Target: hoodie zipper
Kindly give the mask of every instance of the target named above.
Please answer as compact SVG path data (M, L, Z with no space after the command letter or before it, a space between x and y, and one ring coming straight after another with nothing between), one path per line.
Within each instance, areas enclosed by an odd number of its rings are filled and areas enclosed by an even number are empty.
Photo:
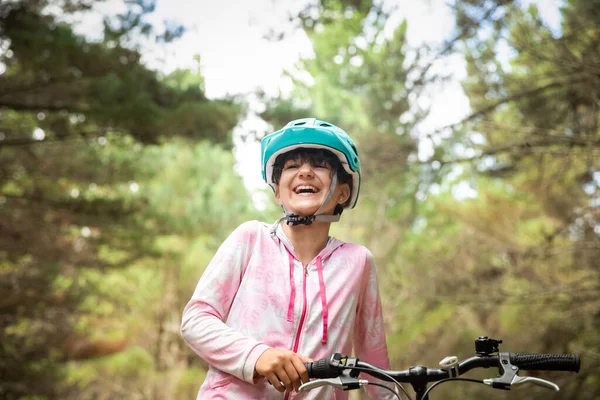
M306 284L306 280L308 273L307 266L304 266L305 274L303 274L303 303L301 316L298 328L296 335L294 344L293 349L294 352L297 352L299 347L299 343L301 331L302 330L306 315L307 307Z
M299 344L300 337L303 326L305 320L307 308L306 283L306 279L308 275L308 265L303 266L304 271L303 278L303 303L301 316L294 343L293 348L293 352L296 353L298 352ZM290 396L290 392L286 392L284 399L287 400Z

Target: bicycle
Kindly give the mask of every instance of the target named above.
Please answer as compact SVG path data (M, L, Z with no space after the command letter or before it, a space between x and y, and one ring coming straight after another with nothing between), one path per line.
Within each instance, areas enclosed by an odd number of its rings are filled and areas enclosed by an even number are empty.
M395 371L382 369L353 357L348 357L340 353L335 353L329 357L305 364L309 377L314 379L300 386L299 391L305 391L326 385L330 385L343 390L354 390L369 384L383 387L391 391L401 400L399 393L385 385L358 378L360 373L364 372L382 380L395 383L404 393L408 399L413 400L400 383L410 383L416 394L416 400L428 400L432 389L442 383L455 380L482 383L496 389L510 390L511 386L531 383L559 392L559 388L555 383L535 377L518 375L519 370L558 371L580 372L580 359L578 355L572 354L508 353L499 351L499 344L503 342L483 335L475 339L475 356L460 362L456 356L447 357L440 361L440 369L432 369L422 366L414 366L406 370ZM499 371L499 376L482 380L458 377L473 369L497 367ZM427 387L430 382L435 382L431 386Z

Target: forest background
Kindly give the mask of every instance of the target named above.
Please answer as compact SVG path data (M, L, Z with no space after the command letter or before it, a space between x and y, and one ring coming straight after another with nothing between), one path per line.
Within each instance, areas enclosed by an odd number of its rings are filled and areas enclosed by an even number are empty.
M411 46L407 41L408 19L389 30L388 21L400 11L383 3L366 0L323 0L310 2L289 17L289 26L302 29L310 40L315 56L302 56L286 78L294 83L289 93L275 96L265 92L207 98L201 69L160 72L141 61L147 43L169 43L186 33L180 25L159 29L147 21L156 4L150 0L123 1L125 12L105 17L100 37L90 38L74 31L72 16L95 12L100 0L17 0L0 2L0 399L194 399L207 366L184 345L179 334L180 315L200 275L223 239L241 222L251 219L274 221L280 212L272 202L257 202L235 167L234 146L256 143L265 131L235 137L235 128L255 112L275 130L291 119L312 115L346 128L357 142L363 164L364 182L358 206L332 227L335 237L368 245L376 257L393 368L403 369L413 365L435 366L446 355L473 356L473 340L481 335L504 339L501 350L581 354L583 368L579 374L538 373L562 386L557 394L534 386L507 392L467 383L442 384L434 397L508 399L596 399L600 397L600 164L600 1L566 0L560 6L560 26L548 26L536 6L508 0L453 0L446 5L454 13L454 33L439 46ZM438 62L458 57L468 65L462 84L471 112L458 122L432 131L418 129L430 110L432 87L446 84L452 77ZM270 32L271 41L281 40L287 32ZM426 157L418 154L425 142L430 150ZM495 370L473 375L489 377Z

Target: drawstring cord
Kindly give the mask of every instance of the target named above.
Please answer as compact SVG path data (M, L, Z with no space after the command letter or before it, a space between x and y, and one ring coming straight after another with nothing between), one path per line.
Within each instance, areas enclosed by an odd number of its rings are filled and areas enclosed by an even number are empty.
M287 321L289 322L293 322L293 311L295 299L296 292L294 280L294 258L291 253L288 252L289 260L289 269L290 283L291 289L289 305L288 304Z

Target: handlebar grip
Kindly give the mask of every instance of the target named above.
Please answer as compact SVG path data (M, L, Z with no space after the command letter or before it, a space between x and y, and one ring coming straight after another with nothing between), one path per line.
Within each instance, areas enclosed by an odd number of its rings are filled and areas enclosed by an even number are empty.
M310 378L320 378L322 379L339 377L340 373L339 369L330 365L329 358L323 358L316 361L307 363L304 364Z
M510 363L518 367L523 370L568 371L579 372L580 368L580 359L578 355L572 354L551 354L529 353L509 353L509 357Z

